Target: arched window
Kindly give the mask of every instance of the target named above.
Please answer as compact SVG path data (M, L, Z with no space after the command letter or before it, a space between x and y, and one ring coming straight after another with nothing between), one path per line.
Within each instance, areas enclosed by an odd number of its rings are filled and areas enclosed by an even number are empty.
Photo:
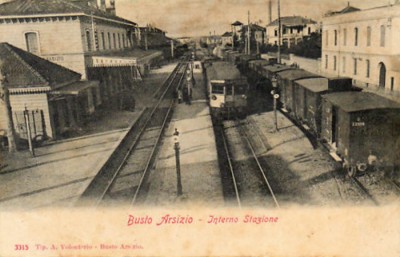
M337 58L335 55L333 61L334 61L333 66L333 70L336 71L337 62Z
M337 43L337 30L334 30L334 44L336 47Z
M367 46L371 46L371 27L368 26L367 29Z
M35 32L27 32L29 33L25 33L25 37L27 49L28 52L38 55L39 53L39 49L38 34Z
M90 31L87 30L86 32L86 36L87 50L90 51L92 50L92 45L91 40Z
M345 46L346 45L347 37L347 29L345 29L347 28L343 29L343 45Z
M370 76L370 60L366 60L366 77L369 78Z
M380 46L383 47L385 46L385 26L383 25L381 25L380 30Z
M386 78L386 69L385 64L381 62L380 64L379 62L379 87L384 88L385 88Z
M354 41L355 39L354 44L356 46L358 46L358 28L355 28L354 31Z
M111 35L109 31L108 34L108 49L109 49L113 48L111 46Z

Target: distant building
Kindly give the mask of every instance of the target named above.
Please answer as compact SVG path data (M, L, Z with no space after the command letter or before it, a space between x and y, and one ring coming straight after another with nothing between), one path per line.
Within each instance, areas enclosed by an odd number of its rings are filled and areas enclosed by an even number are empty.
M267 25L266 29L267 39L267 44L276 45L286 45L290 48L292 46L297 44L302 41L304 37L307 37L314 33L319 31L319 26L317 22L311 19L306 18L299 16L290 16L286 17L280 17L281 29L281 42L279 42L279 35L278 31L279 25L278 19L274 20L274 21Z
M13 122L18 136L23 139L27 139L27 129L24 115L24 111L27 110L27 116L29 117L32 137L49 138L55 139L68 130L81 125L86 118L94 113L96 108L101 102L98 81L81 81L81 75L75 72L6 43L0 43L0 59L2 63L2 67L1 71L5 79L3 83L9 90ZM7 132L7 122L4 103L0 99L0 131Z
M140 39L140 45L143 47L151 48L163 46L169 46L172 39L166 37L166 32L160 29L150 25L149 25L145 27L140 27L140 31L139 35Z
M232 45L233 39L233 33L231 32L225 32L221 37L222 41L222 45Z
M253 45L258 44L259 46L265 44L266 33L266 29L263 27L256 24L250 24L250 39ZM247 37L248 29L248 25L243 25L241 31L243 36Z
M370 89L375 89L386 94L391 93L400 92L400 14L400 5L396 4L363 10L349 6L338 12L332 12L323 18L322 45L322 53L321 72L331 75L352 77L355 84Z

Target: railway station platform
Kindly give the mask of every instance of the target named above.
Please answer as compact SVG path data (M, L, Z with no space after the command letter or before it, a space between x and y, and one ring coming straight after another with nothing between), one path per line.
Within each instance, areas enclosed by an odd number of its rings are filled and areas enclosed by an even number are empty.
M287 205L302 205L306 204L317 205L330 205L336 206L339 202L341 198L338 186L331 172L340 168L340 164L334 161L324 149L317 148L315 149L307 137L293 122L280 112L277 113L278 131L275 131L274 122L274 111L261 113L260 115L252 115L247 118L248 122L258 135L259 140L265 145L266 151L257 153L267 165L267 175L274 190L278 192L278 201Z
M202 74L195 74L196 85L193 89L193 98L191 106L184 103L176 105L171 122L165 133L165 138L160 150L156 166L148 180L150 184L145 204L146 206L169 207L196 207L200 206L207 207L220 207L224 205L224 201L220 174L214 133L208 105L206 99L206 92ZM177 177L173 136L175 128L179 130L181 178L183 193L182 197L177 197Z
M136 104L135 112L122 111L108 112L103 119L94 121L82 129L89 132L82 136L53 142L40 147L35 150L36 157L31 157L30 153L26 150L11 154L4 152L0 152L0 159L1 163L0 170L0 210L6 210L23 209L23 210L47 207L72 207L91 181L118 145L128 130L141 113L141 108L147 106L146 97L141 97ZM149 99L153 99L152 95L156 88L160 86L176 66L176 63L167 65L149 74L141 84L141 93Z

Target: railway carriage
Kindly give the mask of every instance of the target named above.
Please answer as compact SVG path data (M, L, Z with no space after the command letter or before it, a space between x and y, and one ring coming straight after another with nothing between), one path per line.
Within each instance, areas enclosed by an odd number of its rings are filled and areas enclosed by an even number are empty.
M352 78L309 78L307 79L303 79L297 80L294 84L294 114L297 120L308 126L315 135L319 137L321 130L321 105L322 95L342 91L350 91L354 90L352 86Z
M327 94L323 96L322 107L321 135L324 140L330 147L343 160L351 175L354 175L356 171L364 171L367 169L369 156L373 155L383 164L387 166L393 166L396 161L395 145L400 139L400 104L372 93L366 92L356 92L342 92Z
M290 69L292 70L287 70L277 73L277 77L278 85L280 92L280 100L285 109L289 111L289 112L293 112L295 107L294 106L295 91L294 87L294 83L296 80L308 78L318 78L322 76L317 75L301 69Z
M246 115L247 105L247 93L249 86L246 77L242 76L241 74L234 64L227 62L213 62L211 66L208 66L206 70L207 74L207 84L209 100L210 105L213 115L216 115L228 118L232 117L237 114L241 116Z

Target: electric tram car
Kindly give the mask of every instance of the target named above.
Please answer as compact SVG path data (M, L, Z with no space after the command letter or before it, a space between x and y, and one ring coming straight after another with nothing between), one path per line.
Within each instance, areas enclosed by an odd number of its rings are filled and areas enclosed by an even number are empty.
M207 84L207 89L212 115L227 119L232 118L236 116L241 117L246 116L247 112L247 94L249 87L246 77L243 77L235 65L229 62L221 61L213 62L206 68Z

